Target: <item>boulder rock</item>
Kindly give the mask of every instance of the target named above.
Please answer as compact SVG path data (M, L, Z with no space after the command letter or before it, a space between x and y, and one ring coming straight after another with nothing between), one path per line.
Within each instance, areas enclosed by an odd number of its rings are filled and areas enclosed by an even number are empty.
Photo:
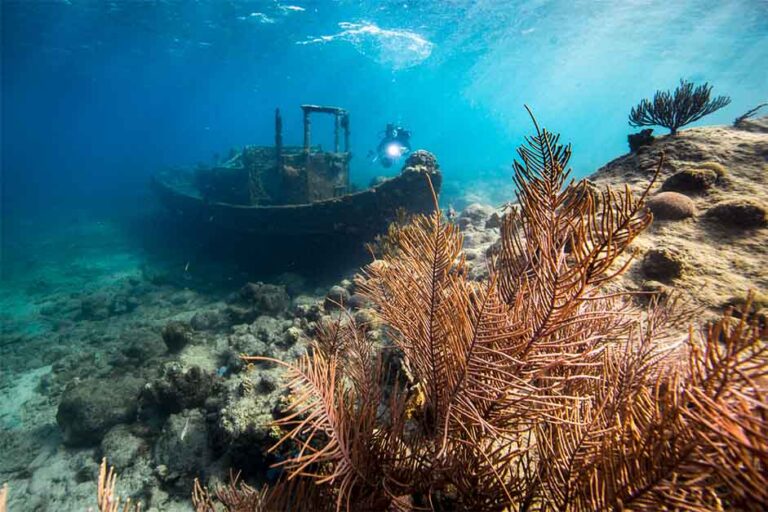
M139 393L143 386L144 380L128 376L106 380L86 379L67 389L64 393L58 408L56 420L62 430L65 444L76 446L91 446L99 444L103 437L111 427L121 423L129 423L136 419Z
M653 196L645 203L657 219L662 220L680 220L694 216L696 212L695 204L691 198L677 192L662 192Z
M160 377L152 381L141 390L141 402L143 408L156 408L162 414L177 413L185 409L202 406L207 398L214 393L217 382L217 376L204 370L197 366L184 366L177 362L170 362L163 366Z
M641 268L644 275L651 279L663 281L667 281L681 276L685 266L683 254L674 249L668 249L651 249L645 255L642 261Z
M181 322L173 321L175 322L170 322L162 329L161 336L169 352L178 352L188 344L191 340L189 328L187 325Z
M687 169L676 173L665 180L661 188L664 191L699 193L705 192L713 186L719 177L715 171L708 169Z
M370 302L366 297L358 293L355 293L350 296L348 303L349 308L353 310L361 309L369 306Z
M190 410L170 416L154 446L154 461L157 465L158 469L157 473L166 485L181 488L188 489L192 479L211 463L213 459L212 451L209 447L206 421L202 412L198 410Z
M146 442L132 433L131 429L128 425L120 424L110 429L102 439L100 449L100 457L106 457L111 465L122 470L132 465L141 452L145 451L147 448Z
M324 303L324 307L328 312L339 308L340 307L348 307L350 298L350 295L347 289L338 285L334 285L329 291L326 296Z
M721 202L706 211L706 217L728 227L743 229L759 228L768 226L768 208L763 204L751 199L738 199Z
M286 290L285 286L279 285L267 284L260 282L248 283L240 290L239 295L242 300L256 309L261 314L277 315L284 312L290 306L290 298Z

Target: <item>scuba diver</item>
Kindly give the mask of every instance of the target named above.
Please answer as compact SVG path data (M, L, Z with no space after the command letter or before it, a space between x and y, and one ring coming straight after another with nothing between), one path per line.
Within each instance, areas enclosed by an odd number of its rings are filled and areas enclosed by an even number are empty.
M369 155L373 155L373 161L379 161L383 167L388 168L396 161L407 154L411 151L410 140L410 132L403 128L388 122L384 135L377 148L374 156L372 151Z

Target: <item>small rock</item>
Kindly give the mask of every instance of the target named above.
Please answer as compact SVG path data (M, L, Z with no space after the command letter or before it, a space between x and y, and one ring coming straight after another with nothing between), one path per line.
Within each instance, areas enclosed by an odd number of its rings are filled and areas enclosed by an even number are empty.
M257 389L260 393L268 394L272 392L277 388L279 383L279 379L272 375L267 373L263 373L260 377L259 382Z
M365 308L366 309L361 309L355 313L354 320L356 325L367 331L378 329L381 325L379 318L375 311L371 309Z
M303 335L302 330L297 327L292 326L285 331L283 335L283 340L281 346L285 348L290 347L296 344L300 340Z
M668 298L672 291L672 288L658 281L654 280L647 280L642 283L641 289L646 292L650 292L648 298L654 298L663 299Z
M324 303L324 307L328 312L339 308L340 307L347 307L350 299L350 295L347 289L338 285L331 287L331 288L326 296Z
M294 299L293 314L295 317L307 319L309 321L317 321L322 315L322 308L319 300L313 297L305 295L301 295Z
M680 220L694 216L696 212L695 204L691 198L677 192L661 192L651 197L646 203L648 207L657 219L662 220Z
M706 212L707 217L729 227L744 229L758 228L768 226L768 209L765 205L750 199L737 199L719 203Z
M650 278L665 281L678 278L682 275L684 267L684 260L682 255L679 251L672 249L651 249L645 255L642 261L642 270L645 275Z
M173 353L178 352L191 341L189 329L187 325L181 322L169 322L162 330L162 338L169 351Z
M646 146L653 144L655 137L652 135L653 129L644 129L639 132L632 134L628 134L628 142L631 152L637 152L641 147Z
M707 169L687 169L676 173L665 180L661 188L664 191L699 193L704 192L711 188L719 178L715 171Z

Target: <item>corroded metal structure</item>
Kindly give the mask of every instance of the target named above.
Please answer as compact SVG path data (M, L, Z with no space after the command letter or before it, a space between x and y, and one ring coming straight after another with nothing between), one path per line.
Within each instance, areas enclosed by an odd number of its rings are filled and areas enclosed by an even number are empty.
M349 166L351 158L349 113L339 107L303 105L303 146L287 146L283 143L281 114L278 108L275 112L275 146L248 146L232 154L228 160L210 167L200 167L192 173L178 171L161 173L154 179L161 198L173 211L190 219L198 219L224 228L266 234L287 234L360 233L382 229L399 209L415 212L429 211L434 205L427 177L431 180L432 186L439 190L441 179L435 159L425 152L416 152L397 177L385 180L376 186L359 192L351 192ZM312 114L328 114L334 117L333 151L324 151L321 146L312 145ZM343 135L343 152L340 146Z

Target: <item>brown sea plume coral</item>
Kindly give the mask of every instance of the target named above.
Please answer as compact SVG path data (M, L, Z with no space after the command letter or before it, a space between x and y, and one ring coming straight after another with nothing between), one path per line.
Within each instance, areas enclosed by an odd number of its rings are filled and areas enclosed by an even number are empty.
M768 442L765 411L767 354L754 325L727 317L702 336L684 334L687 319L673 303L654 303L646 310L637 309L626 295L608 292L605 285L629 264L621 258L634 238L651 222L651 215L628 190L592 193L584 183L569 182L570 147L559 145L558 136L536 126L536 135L527 139L514 166L520 208L502 221L500 248L490 262L490 278L476 282L465 275L461 232L438 212L416 218L396 235L397 250L367 266L357 287L374 305L388 340L382 346L342 311L334 324L323 329L309 351L295 363L273 361L286 367L290 405L277 423L286 433L272 449L281 452L284 477L277 494L288 485L313 485L323 493L314 495L321 505L350 510L718 510L726 506L757 510L768 503L766 469Z

